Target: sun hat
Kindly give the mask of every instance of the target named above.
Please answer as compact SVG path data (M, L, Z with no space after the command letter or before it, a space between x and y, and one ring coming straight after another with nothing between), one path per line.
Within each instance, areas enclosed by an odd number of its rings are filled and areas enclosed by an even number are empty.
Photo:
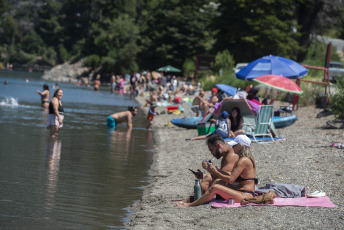
M233 146L238 144L242 144L248 147L250 147L251 140L245 135L239 135L232 141L228 142L229 145Z
M210 91L217 93L218 93L218 89L216 88L214 88Z
M224 111L221 113L221 117L224 118L230 117L229 116L228 112Z

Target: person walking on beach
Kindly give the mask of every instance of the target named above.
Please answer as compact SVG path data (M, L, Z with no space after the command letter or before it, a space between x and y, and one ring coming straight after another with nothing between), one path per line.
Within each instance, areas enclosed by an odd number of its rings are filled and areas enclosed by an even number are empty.
M44 84L43 87L43 92L38 91L40 90L35 91L41 96L41 100L42 106L43 108L47 108L49 107L49 103L50 95L49 86L46 84Z
M207 170L210 174L204 174L199 168L194 174L197 179L202 179L201 183L202 193L203 194L208 191L208 190L217 179L220 179L220 176L224 175L229 176L232 171L236 163L239 159L239 155L235 154L234 149L229 146L218 133L207 138L206 143L210 152L215 158L219 159L222 157L220 169L216 167L216 171L210 169L208 165L209 163L204 159L202 163L202 167ZM192 202L192 197L186 197L181 203L188 203Z
M128 126L128 129L132 129L132 120L133 116L136 116L137 112L137 108L135 107L129 106L127 111L125 111L113 114L108 116L107 121L107 127L112 128L115 130L116 129L116 125L123 122L126 122Z
M47 127L50 131L50 134L52 138L53 138L57 137L59 130L59 129L63 127L63 123L64 115L63 116L64 110L61 100L63 96L63 92L62 89L57 89L54 94L49 104L49 112L47 122Z
M155 109L157 105L156 102L152 102L148 112L147 118L148 122L147 130L150 130L152 126L154 117L155 116L159 114L156 111L155 113Z
M224 172L220 169L215 166L211 163L207 163L207 164L203 162L202 166L212 175L217 179L205 193L197 200L191 203L189 202L185 202L177 203L178 206L183 207L188 207L197 206L208 202L213 199L214 195L220 195L223 199L227 199L231 198L235 199L235 202L240 202L246 198L251 198L255 197L255 186L258 182L258 179L256 177L256 168L255 161L250 149L250 145L251 141L247 136L243 135L239 135L232 141L227 144L233 146L232 148L239 159L236 163L234 169L230 173ZM215 148L210 146L209 149L212 153L219 151ZM209 140L207 140L207 141L209 145Z

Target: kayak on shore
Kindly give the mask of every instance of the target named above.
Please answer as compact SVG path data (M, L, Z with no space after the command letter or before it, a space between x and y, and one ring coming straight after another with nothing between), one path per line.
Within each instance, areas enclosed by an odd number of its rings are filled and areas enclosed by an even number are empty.
M183 118L177 118L172 120L171 123L176 126L179 127L190 129L197 129L197 125L202 122L203 117L185 117ZM273 122L275 126L275 128L284 128L294 124L297 119L297 116L295 115L290 115L288 116L277 116L273 117Z

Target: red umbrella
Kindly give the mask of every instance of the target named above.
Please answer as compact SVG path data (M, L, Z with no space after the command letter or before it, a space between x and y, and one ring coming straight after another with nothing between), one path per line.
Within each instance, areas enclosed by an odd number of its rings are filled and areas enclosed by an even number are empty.
M252 79L252 80L268 86L282 91L297 94L302 94L303 92L297 84L293 81L292 80L280 75L268 74L269 75L265 75Z

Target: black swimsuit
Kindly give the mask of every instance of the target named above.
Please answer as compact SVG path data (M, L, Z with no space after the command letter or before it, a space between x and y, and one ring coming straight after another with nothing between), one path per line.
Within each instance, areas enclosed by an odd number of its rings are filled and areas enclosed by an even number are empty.
M246 178L248 179L242 178L240 175L236 180L236 182L238 182L250 180L254 180L255 184L258 184L258 179L256 178ZM238 190L238 191L251 194L254 198L255 196L255 192L250 191L246 190Z
M254 180L255 184L258 184L258 179L256 178L246 178L248 179L242 178L240 175L236 180L236 182L240 182L250 180Z
M50 101L49 106L49 114L55 114L53 106L53 105ZM59 104L58 109L59 113L63 113L64 111L63 106Z

